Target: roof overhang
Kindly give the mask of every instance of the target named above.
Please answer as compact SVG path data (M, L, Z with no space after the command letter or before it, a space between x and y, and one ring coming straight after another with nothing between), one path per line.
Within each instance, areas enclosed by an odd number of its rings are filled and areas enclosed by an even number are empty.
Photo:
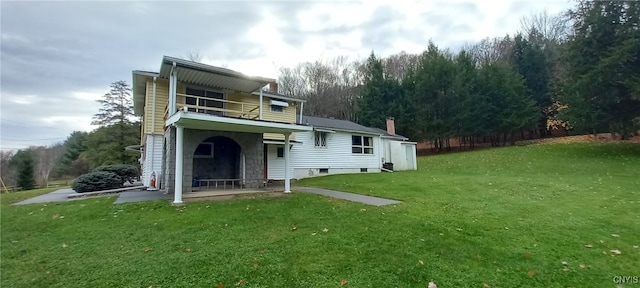
M274 99L278 99L288 101L303 103L307 101L306 100L292 97L284 95L278 94L273 93L265 91L262 91L263 96ZM260 92L254 92L251 94L256 95L260 95Z
M146 90L146 84L148 80L153 79L153 77L158 77L159 73L144 71L134 70L132 74L133 78L132 85L132 92L134 108L134 114L139 116L143 115L144 111L145 100Z
M263 144L276 145L284 145L284 140L275 140L265 139L264 141L263 139ZM302 144L302 142L291 140L290 139L290 144Z
M382 136L378 133L367 131L362 131L346 129L333 128L329 127L313 126L311 125L315 131L320 131L333 133L338 131L341 132L345 132L355 134L369 135L376 136Z
M313 128L314 131L322 132L331 133L335 133L335 131L333 130L322 128Z
M390 139L392 140L403 141L403 142L409 139L403 136L393 136L385 135L381 135L381 138Z
M167 56L164 56L161 65L159 76L162 78L169 78L172 70L177 74L178 81L199 86L210 87L241 92L251 93L263 87L271 82L275 82L275 79L251 76L246 75L239 72L228 69Z
M313 128L310 126L295 124L236 118L219 116L193 112L178 111L166 120L166 125L178 125L189 129L210 130L226 131L252 133L272 133L285 134L295 132L311 131Z

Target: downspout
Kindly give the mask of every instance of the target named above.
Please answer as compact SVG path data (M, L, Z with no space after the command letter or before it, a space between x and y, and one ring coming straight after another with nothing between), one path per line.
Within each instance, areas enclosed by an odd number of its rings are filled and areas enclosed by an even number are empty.
M169 87L170 85L169 98L169 116L173 115L176 111L176 92L177 86L176 88L177 81L175 81L175 73L174 69L176 68L176 62L173 62L172 68L171 68L170 72Z
M262 88L260 88L259 105L259 120L262 120L263 118L263 93Z
M300 102L301 104L300 115L299 120L299 124L303 124L303 114L304 102Z
M150 171L155 171L154 163L155 153L155 132L156 122L155 124L156 118L156 98L157 84L156 86L157 77L154 76L153 79L152 103L152 123L151 132L150 134L152 135L151 140L152 140L151 145L151 167ZM159 175L156 175L156 179L159 178Z

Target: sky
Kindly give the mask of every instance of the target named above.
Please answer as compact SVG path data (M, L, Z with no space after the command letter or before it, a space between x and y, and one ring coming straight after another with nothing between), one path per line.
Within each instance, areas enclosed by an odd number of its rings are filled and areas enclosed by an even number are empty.
M571 0L440 1L380 0L346 1L333 0L327 1L240 1L103 1L0 1L0 147L2 151L22 149L32 145L48 145L64 141L73 130L90 131L98 127L90 125L93 116L100 107L96 101L109 91L109 85L118 80L132 81L132 70L158 71L163 55L186 59L190 52L200 54L204 63L229 68L249 75L276 78L279 67L292 67L301 62L329 59L340 55L355 59L366 58L372 51L382 57L402 52L419 53L425 50L430 40L440 47L455 51L466 43L473 43L487 37L500 37L520 30L520 19L546 10L551 16L571 7Z

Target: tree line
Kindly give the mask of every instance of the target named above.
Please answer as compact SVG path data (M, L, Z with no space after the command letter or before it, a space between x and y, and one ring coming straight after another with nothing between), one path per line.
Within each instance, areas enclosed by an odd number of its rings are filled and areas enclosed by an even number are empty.
M111 84L111 90L97 101L101 106L100 110L94 115L92 124L99 127L90 132L75 131L70 134L63 143L58 143L47 146L33 146L15 151L0 151L0 175L5 185L23 190L32 189L37 186L46 187L50 179L71 179L86 173L99 166L114 164L132 164L138 166L139 153L125 151L125 147L139 143L140 139L140 120L134 117L130 86L124 81L118 81Z
M364 125L385 129L385 117L396 118L396 131L416 141L431 141L436 151L449 148L449 140L456 137L463 146L472 147L477 142L488 142L495 146L516 139L546 137L555 129L566 129L575 134L613 132L625 139L637 132L640 122L640 40L638 22L640 1L577 1L575 7L557 15L550 15L545 12L522 18L520 31L513 35L482 40L476 43L466 45L456 52L441 48L430 42L424 53L412 54L402 52L386 57L380 57L372 53L368 59L348 61L345 57L299 64L292 68L286 67L280 68L279 83L280 93L308 100L303 112L308 115L352 120Z

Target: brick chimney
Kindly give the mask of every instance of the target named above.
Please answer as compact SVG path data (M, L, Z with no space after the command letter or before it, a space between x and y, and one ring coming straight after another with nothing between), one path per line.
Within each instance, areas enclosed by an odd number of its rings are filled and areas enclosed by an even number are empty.
M277 82L270 82L269 85L269 92L277 94L278 92L278 86Z
M395 127L394 118L392 117L390 117L386 119L386 123L387 131L388 134L395 135Z

